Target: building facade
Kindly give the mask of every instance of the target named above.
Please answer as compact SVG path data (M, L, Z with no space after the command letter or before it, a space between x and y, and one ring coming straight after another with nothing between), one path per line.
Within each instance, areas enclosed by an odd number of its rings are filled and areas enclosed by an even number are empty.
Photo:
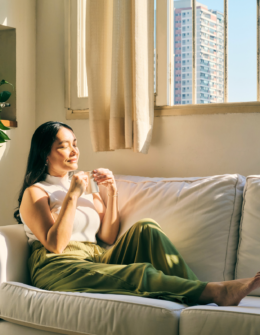
M196 60L197 64L196 77L196 103L200 104L205 103L219 103L224 102L224 26L223 13L218 11L209 9L204 5L197 2L196 15L196 27L197 31L196 38ZM174 100L175 104L192 104L192 6L192 0L182 0L180 1L174 1L174 63Z

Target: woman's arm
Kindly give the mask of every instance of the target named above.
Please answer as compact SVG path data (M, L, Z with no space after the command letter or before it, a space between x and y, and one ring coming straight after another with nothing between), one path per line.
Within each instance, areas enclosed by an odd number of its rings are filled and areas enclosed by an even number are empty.
M115 241L118 235L120 223L119 220L118 202L117 189L116 184L112 172L107 169L97 169L98 174L93 173L94 178L101 187L105 185L108 196L107 199L107 208L105 205L99 193L93 193L93 199L95 207L98 212L100 216L101 221L101 225L99 230L97 234L98 238L108 244L112 245Z

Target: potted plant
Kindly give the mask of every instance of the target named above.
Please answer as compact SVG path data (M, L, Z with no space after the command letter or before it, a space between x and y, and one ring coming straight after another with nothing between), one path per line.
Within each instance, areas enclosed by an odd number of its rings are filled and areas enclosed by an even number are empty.
M4 91L0 92L0 112L1 112L3 107L9 107L10 105L11 104L5 102L10 98L11 94L11 92L7 91ZM2 122L0 117L0 143L4 143L8 140L10 140L10 138L2 131L5 130L9 130L10 128L4 126ZM13 86L12 84L3 79L3 80L0 81L0 86L7 84ZM0 147L2 147L1 145ZM13 88L14 90L14 87Z

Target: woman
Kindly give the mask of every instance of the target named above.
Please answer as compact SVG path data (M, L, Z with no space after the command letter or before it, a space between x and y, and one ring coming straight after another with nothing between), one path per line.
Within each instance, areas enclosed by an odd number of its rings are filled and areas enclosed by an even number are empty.
M215 303L220 306L237 305L250 292L260 286L260 271L252 278L222 282L201 282L188 266L163 231L158 223L151 219L143 219L135 223L121 238L116 241L119 229L117 186L112 172L104 168L93 170L93 175L99 186L106 187L108 198L106 207L99 193L84 194L89 181L88 176L81 171L73 175L78 166L79 152L75 135L71 127L63 123L50 121L43 124L33 134L25 178L18 201L20 205L13 215L19 223L23 223L32 251L28 263L32 285L43 289L58 291L122 294L140 296L175 301L189 305ZM113 246L108 250L98 245L96 237L106 243Z

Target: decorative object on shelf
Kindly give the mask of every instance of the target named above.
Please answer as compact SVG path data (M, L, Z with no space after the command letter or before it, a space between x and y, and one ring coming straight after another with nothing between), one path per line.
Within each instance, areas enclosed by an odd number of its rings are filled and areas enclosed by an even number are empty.
M7 91L3 91L1 92L0 93L0 113L2 110L2 108L11 106L10 105L10 103L6 103L6 101L10 98L11 94L11 92ZM3 130L7 130L11 129L7 127L1 122L1 117L0 119L0 143L3 143L8 142L6 141L11 139L3 132ZM13 86L14 85L10 83L3 79L3 80L0 81L0 86L6 84ZM14 86L13 89L14 91ZM2 147L1 145L0 147Z

